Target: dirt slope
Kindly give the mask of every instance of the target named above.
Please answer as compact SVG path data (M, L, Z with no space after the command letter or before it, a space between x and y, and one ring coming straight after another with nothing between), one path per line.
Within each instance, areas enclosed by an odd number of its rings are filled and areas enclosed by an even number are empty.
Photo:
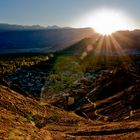
M39 102L27 97L21 95L4 86L0 86L0 139L5 140L50 140L59 140L67 139L71 140L92 139L102 139L106 140L111 139L140 139L140 121L136 121L114 122L110 122L112 123L107 122L95 121L87 120L83 118L78 116L72 112L67 112L61 109L52 106L48 104L43 105Z

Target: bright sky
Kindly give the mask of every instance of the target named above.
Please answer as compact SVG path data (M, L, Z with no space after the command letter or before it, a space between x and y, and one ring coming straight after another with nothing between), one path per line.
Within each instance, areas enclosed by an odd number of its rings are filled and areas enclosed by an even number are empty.
M100 12L100 9L110 9L114 11L123 13L125 17L126 15L130 20L132 25L136 28L140 28L140 0L0 0L0 23L20 24L25 25L33 25L38 24L46 26L51 25L66 26L77 27L81 27L88 26L87 22L92 22L90 21L86 21L87 17L90 16L94 16L96 11Z

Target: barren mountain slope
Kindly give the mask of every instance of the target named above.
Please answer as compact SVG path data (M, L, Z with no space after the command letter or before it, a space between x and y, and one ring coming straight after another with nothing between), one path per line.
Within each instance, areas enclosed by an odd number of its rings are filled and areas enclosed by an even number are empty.
M100 139L98 138L105 139L119 139L117 138L124 139L140 139L140 121L122 122L110 122L112 123L97 121L92 121L84 119L78 116L71 112L67 112L61 109L52 106L48 104L44 105L32 99L23 96L15 92L4 86L0 86L0 112L1 110L0 119L0 138L5 140L9 139L14 140L23 139L32 140L36 139L39 140L60 139Z

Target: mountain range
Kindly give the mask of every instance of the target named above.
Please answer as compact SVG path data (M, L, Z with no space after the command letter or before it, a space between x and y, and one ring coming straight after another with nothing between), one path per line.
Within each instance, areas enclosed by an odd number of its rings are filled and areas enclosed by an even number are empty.
M68 28L72 28L70 27L60 27L56 25L48 26L44 27L46 26L34 25L29 25L31 26L27 25L22 25L12 24L4 23L0 23L0 31L16 30L33 30L48 29L53 29Z
M86 37L93 35L94 31L90 28L68 28L70 27L61 28L55 25L53 26L48 26L48 28L46 28L36 25L38 26L28 26L14 25L4 24L0 24L0 53L7 53L26 52L44 52L60 50L73 44L77 42Z
M113 47L111 47L114 54L115 46L119 47L119 46L128 54L135 54L139 53L140 39L139 41L140 35L140 30L127 31L118 31L114 33L110 36L103 36L98 34L91 28L75 28L65 27L63 28L56 25L45 27L38 25L27 26L19 25L4 24L0 24L0 54L7 53L28 52L53 52L63 50L65 50L70 53L71 51L74 53L79 53L84 52L84 51L89 44L93 44L94 48L93 50L98 50L97 48L98 42L99 44L102 39L102 49L101 53L104 53L107 46L107 40L109 40L109 44Z

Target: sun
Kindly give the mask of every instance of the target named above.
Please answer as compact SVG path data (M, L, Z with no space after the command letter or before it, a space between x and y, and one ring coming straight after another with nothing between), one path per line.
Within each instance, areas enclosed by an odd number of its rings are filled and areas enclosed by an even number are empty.
M126 13L116 9L104 8L99 8L99 9L92 11L89 12L84 15L82 15L80 19L75 23L74 24L75 27L82 27L82 28L86 27L90 27L94 29L97 32L103 35L109 35L116 31L121 30L131 30L135 29L135 23L133 19L128 16L127 15Z
M109 35L118 30L122 30L127 29L127 30L131 29L131 26L129 20L121 13L115 11L107 10L103 10L96 12L93 16L92 26L95 30L97 32L104 35Z

